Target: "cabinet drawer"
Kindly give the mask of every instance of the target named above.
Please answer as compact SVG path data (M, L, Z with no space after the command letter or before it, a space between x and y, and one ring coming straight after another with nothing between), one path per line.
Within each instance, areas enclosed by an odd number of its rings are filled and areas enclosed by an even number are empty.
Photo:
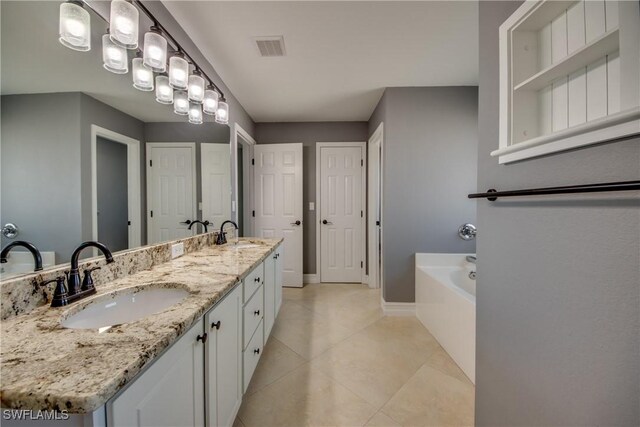
M244 284L243 303L246 303L251 297L257 289L264 281L264 270L263 263L262 263L246 276L244 280Z
M251 379L263 350L263 326L261 321L243 354L243 377L244 391L246 392Z
M253 337L254 333L264 316L264 287L262 285L255 293L243 309L243 333L244 339L243 344L243 348L246 348L249 343L249 340Z

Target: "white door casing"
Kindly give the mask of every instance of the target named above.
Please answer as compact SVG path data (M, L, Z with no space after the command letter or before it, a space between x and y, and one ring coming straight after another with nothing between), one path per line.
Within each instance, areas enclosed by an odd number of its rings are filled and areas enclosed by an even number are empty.
M364 170L364 143L317 143L317 163L319 163L317 182L319 186L319 230L320 258L319 269L321 282L335 282L339 283L352 282L360 283L363 279L365 253L364 214L364 191L365 185Z
M254 225L255 234L259 237L268 238L284 238L283 247L283 285L291 287L303 287L303 228L302 224L303 204L303 175L302 154L303 150L301 142L288 144L267 144L254 146L254 192L255 196L254 205L255 212Z
M196 219L196 194L195 143L147 143L147 181L148 223L148 243L150 244L187 237L194 234L196 230L188 230L188 226L183 222Z
M229 144L201 143L201 149L202 198L202 222L207 220L211 223L210 230L214 227L218 227L226 220L231 219L231 156Z
M251 159L253 159L253 148L257 143L253 137L237 123L234 123L233 132L231 140L231 148L233 179L232 177L234 199L232 208L233 218L238 224L239 218L239 209L242 209L244 222L244 228L243 233L245 237L254 235L254 218L252 217L254 198L254 180L253 172L251 168ZM240 144L242 147L242 152L243 156L242 160L243 168L242 174L243 192L243 200L239 200L239 186L238 165L239 161L238 156L238 148Z
M383 123L381 123L368 141L368 241L368 284L370 288L380 288L382 285L382 265L381 261L382 255L382 188L382 171L383 159L382 155L383 139Z

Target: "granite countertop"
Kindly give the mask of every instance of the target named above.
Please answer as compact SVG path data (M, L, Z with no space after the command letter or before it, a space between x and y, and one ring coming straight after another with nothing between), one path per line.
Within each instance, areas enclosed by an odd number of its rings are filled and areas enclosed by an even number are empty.
M142 368L173 343L256 266L267 257L281 241L276 239L244 239L259 246L236 249L233 244L209 247L98 287L97 295L60 308L40 307L28 313L4 320L1 325L0 374L1 378L0 393L3 408L42 410L66 410L70 413L88 413L100 407L138 374ZM146 285L157 287L180 287L189 291L190 295L182 301L165 310L131 323L115 326L102 333L92 329L64 329L59 322L69 311L76 311L78 306L104 294Z

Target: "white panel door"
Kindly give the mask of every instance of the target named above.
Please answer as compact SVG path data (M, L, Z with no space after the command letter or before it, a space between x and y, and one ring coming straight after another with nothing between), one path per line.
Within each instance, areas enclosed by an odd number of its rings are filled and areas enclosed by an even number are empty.
M149 160L147 164L149 225L148 242L150 244L192 236L195 230L189 230L184 222L195 219L195 144L184 144L148 144L147 154Z
M302 224L303 202L303 185L302 144L297 142L292 144L272 144L258 145L254 147L255 224L255 230L258 237L271 238L284 238L283 275L283 285L291 287L303 287L303 229Z
M202 221L208 220L215 227L219 227L226 220L231 219L231 191L230 148L229 144L224 144L202 143L201 148L202 194Z
M321 254L320 278L321 282L361 282L364 256L362 248L364 237L362 233L363 213L362 197L363 185L363 156L361 147L320 147L320 240Z

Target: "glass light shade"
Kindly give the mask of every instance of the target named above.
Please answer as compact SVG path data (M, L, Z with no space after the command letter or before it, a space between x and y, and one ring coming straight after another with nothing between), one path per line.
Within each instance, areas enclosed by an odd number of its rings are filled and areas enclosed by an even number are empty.
M203 113L210 115L215 115L217 111L218 105L219 95L215 90L211 89L205 90L203 105Z
M110 11L110 27L109 29L111 40L115 43L127 49L134 49L138 47L138 39L139 13L137 8L131 3L125 0L112 0Z
M180 56L172 56L169 61L169 77L170 85L175 89L186 90L188 86L188 77L189 65L187 61Z
M203 118L201 105L196 103L191 103L189 109L188 118L190 123L195 124L199 124L203 123Z
M149 68L155 72L166 72L167 50L167 41L162 35L152 29L152 30L146 33L144 37L143 62Z
M190 106L187 97L187 93L184 91L175 91L174 96L174 112L179 115L187 115L189 112L189 108Z
M79 51L89 51L91 47L90 14L80 4L73 2L65 2L60 5L59 24L59 40L61 44L71 49Z
M229 107L227 103L221 100L218 104L218 108L216 114L216 122L222 124L228 124L229 118Z
M170 86L168 77L165 75L160 75L156 77L156 101L162 104L173 104L173 90Z
M191 74L188 79L188 97L191 102L202 103L204 98L205 84L204 78L197 74Z
M128 71L128 57L126 49L115 44L111 40L109 34L105 34L102 38L103 65L106 70L118 74L126 74Z
M143 91L152 91L154 88L154 83L153 72L143 64L143 58L134 58L132 62L133 86L137 89Z

